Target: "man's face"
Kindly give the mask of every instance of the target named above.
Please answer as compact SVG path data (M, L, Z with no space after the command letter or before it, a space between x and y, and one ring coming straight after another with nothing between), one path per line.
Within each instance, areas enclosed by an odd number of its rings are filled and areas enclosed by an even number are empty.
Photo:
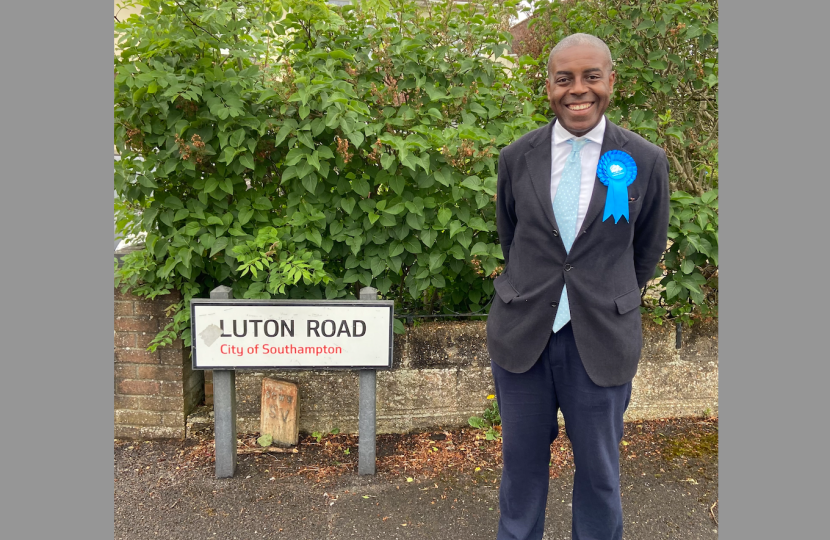
M615 74L612 70L607 57L601 49L589 44L571 46L556 53L550 65L546 88L551 108L564 128L574 135L583 136L597 125L608 106L613 89Z

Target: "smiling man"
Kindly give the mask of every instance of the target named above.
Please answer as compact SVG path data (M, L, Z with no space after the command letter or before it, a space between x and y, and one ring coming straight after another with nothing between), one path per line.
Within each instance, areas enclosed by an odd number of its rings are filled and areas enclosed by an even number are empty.
M543 536L549 477L550 446L558 434L557 412L561 409L574 454L575 468L572 504L572 537L576 540L620 540L623 528L619 476L619 447L623 434L623 414L628 405L642 345L641 290L650 279L666 245L669 210L668 162L664 150L605 119L616 76L608 46L592 35L574 34L560 41L550 53L546 90L555 119L503 149L498 160L497 225L506 268L494 282L496 293L487 322L487 339L502 424L504 466L500 491L499 540L539 540Z

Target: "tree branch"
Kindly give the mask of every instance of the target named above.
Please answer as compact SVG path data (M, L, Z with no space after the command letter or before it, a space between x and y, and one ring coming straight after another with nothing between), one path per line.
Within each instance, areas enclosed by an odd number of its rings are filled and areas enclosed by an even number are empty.
M719 119L715 120L715 124L714 128L711 132L707 138L700 146L703 147L710 142L715 135L718 131L718 125Z
M174 0L177 5L181 10L184 15L192 25L200 29L212 37L219 43L220 39L191 19L188 14L184 9L182 5L177 1L179 0Z

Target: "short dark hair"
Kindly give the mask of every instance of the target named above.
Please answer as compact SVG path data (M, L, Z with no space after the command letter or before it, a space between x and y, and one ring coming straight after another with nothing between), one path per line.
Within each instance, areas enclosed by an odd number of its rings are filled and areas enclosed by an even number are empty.
M601 39L593 35L582 33L575 33L564 38L555 45L551 51L548 60L548 75L550 76L550 72L553 60L556 53L573 46L582 45L591 45L600 49L607 57L609 68L613 69L613 62L610 50L605 42Z

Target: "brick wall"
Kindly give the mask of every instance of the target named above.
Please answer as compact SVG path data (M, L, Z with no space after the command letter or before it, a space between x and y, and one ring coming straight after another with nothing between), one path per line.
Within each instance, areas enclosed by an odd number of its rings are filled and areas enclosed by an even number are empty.
M181 300L178 292L158 297L152 301L115 290L114 305L114 434L116 438L184 438L186 417L204 398L204 378L201 372L192 370L189 353L180 340L151 354L146 348L158 331L169 322L165 309Z
M213 374L212 370L204 370L204 404L212 406L214 402L213 399Z

